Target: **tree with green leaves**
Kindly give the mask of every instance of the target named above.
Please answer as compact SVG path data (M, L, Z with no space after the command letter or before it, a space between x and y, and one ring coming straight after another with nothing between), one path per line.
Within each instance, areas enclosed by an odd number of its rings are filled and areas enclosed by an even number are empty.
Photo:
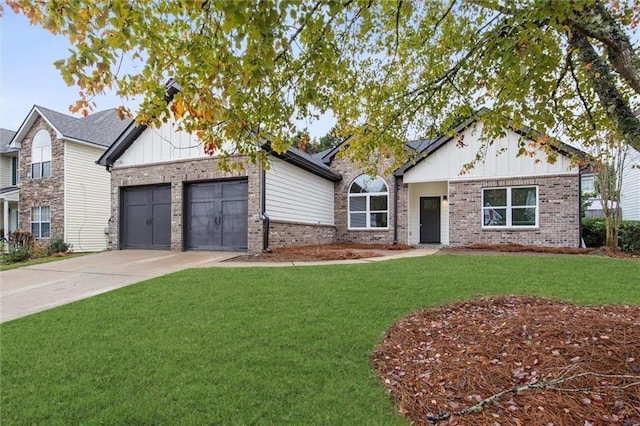
M447 0L418 2L402 0L282 0L275 1L205 0L112 1L108 4L89 0L7 0L9 7L54 33L66 35L74 47L69 57L56 63L68 85L78 85L82 93L73 110L86 112L91 109L93 96L113 87L123 97L143 96L136 120L155 126L168 119L165 82L173 77L182 89L172 100L170 112L185 130L197 134L211 153L248 155L254 161L263 161L265 153L255 147L268 138L276 150L284 151L291 142L296 120L331 111L336 117L341 134L351 136L345 153L362 166L376 167L376 159L395 157L397 165L407 160L405 141L451 131L456 117L474 115L482 106L491 108L482 118L487 140L505 131L503 117L510 117L513 126L529 126L553 138L537 141L540 148L557 138L591 142L600 132L616 132L625 143L640 150L640 122L633 113L640 90L640 59L631 37L639 24L640 8L633 0ZM131 72L121 72L122 61L140 62Z

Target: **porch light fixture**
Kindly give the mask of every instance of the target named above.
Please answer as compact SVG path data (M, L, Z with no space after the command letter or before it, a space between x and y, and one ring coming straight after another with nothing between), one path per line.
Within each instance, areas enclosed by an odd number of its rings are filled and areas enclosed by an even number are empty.
M443 195L442 198L442 205L445 207L449 206L448 205L448 199L447 195Z

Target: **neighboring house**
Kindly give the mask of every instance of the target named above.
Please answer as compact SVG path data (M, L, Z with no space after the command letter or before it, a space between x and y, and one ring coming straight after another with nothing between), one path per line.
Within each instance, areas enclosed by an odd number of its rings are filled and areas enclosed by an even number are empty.
M620 204L622 211L622 220L640 220L640 152L629 146L625 160L623 172L622 185L621 191Z
M482 123L470 119L457 128L467 146L460 148L454 136L409 144L418 154L417 160L404 166L391 175L367 177L348 160L336 156L342 146L311 156L293 148L281 155L269 151L270 169L246 164L244 172L225 172L218 169L218 159L206 155L196 137L176 130L176 124L170 121L157 130L132 124L98 161L111 172L111 247L116 248L147 248L181 250L244 250L258 252L269 247L337 242L374 242L416 244L468 245L474 243L516 243L537 245L579 247L580 241L579 171L569 158L576 151L563 145L554 164L547 163L545 155L517 156L521 134L510 130L487 149L485 160L468 173L461 175L464 164L472 161L480 147Z
M0 228L0 237L7 239L10 232L18 228L18 202L19 198L18 159L18 150L9 147L9 144L16 132L5 129L0 129Z
M76 251L98 251L107 248L107 229L110 213L110 174L95 163L132 120L121 120L114 109L95 113L83 118L77 118L35 105L11 140L10 147L19 150L18 178L20 182L19 213L19 228L29 229L37 239L45 241L53 236L61 236Z
M630 146L626 146L627 151L623 165L622 184L620 196L621 219L625 220L640 220L640 153ZM596 186L597 174L590 169L588 169L581 174L581 185L582 195L588 197L584 200L587 207L584 216L604 218L603 200L599 196ZM612 209L617 206L614 202L608 201L609 208Z

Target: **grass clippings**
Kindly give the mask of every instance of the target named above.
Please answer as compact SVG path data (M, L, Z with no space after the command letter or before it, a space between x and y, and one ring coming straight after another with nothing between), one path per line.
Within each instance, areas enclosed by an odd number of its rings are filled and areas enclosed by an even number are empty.
M374 353L373 364L388 390L398 402L400 412L409 417L414 424L478 425L483 424L516 425L594 425L599 424L640 425L640 306L609 306L595 307L579 306L541 298L504 296L485 298L417 312L396 323Z

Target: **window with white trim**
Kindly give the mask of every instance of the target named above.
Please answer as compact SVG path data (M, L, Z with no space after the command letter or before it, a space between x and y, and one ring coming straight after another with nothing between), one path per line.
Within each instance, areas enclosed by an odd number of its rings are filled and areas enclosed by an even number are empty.
M32 207L31 212L31 232L35 238L50 238L50 206L40 206L38 207Z
M31 153L31 178L42 178L51 176L51 137L47 130L42 129L36 133L33 139Z
M531 187L519 187L487 188L483 189L482 199L483 221L483 227L491 228L496 227L538 227L538 187L533 186Z
M378 176L374 178L366 175L361 175L354 180L350 186L348 197L348 225L349 229L383 229L388 227L388 187L384 179Z

